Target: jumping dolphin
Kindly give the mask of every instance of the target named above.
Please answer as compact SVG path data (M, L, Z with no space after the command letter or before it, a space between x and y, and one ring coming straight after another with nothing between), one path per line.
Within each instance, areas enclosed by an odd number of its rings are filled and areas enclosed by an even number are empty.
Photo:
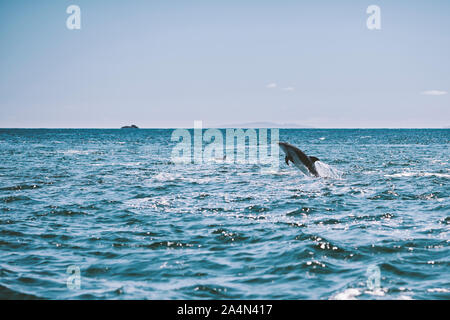
M286 155L284 160L288 166L290 161L299 169L306 174L311 174L316 177L320 177L318 173L315 166L315 162L320 160L316 157L310 157L304 154L301 150L294 146L288 143L283 142L279 142L278 144Z

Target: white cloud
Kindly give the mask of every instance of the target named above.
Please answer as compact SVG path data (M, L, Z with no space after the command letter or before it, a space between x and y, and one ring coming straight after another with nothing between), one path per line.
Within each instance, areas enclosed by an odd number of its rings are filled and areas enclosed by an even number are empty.
M266 88L271 89L278 87L277 86L277 84L275 83L270 83L266 85Z
M446 95L447 93L446 91L434 90L429 90L427 91L421 92L422 95L428 95L435 96Z
M289 91L287 92L292 91L293 91L296 89L293 87L286 87L281 90L285 91Z

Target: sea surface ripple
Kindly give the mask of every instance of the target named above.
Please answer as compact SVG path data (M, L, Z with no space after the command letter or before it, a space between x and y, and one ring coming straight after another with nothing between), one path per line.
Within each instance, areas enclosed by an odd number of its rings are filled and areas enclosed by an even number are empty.
M171 151L175 144L171 139L172 130L40 129L0 129L0 299L31 299L450 299L449 225L450 221L450 130L414 129L316 129L280 129L280 138L321 159L321 163L339 174L317 179L305 176L296 168L286 166L280 153L280 170L262 174L258 164L174 164L171 160ZM77 266L80 271L80 289L68 287L68 266ZM379 270L379 283L373 277L373 270Z

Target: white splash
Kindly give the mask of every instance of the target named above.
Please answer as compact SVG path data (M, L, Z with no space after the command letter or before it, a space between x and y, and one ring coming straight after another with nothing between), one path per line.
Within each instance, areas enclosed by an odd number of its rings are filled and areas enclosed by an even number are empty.
M327 164L320 161L316 161L318 162L315 162L316 169L320 176L321 177L338 179L342 179L343 172L340 171L332 166Z
M153 177L156 180L160 182L164 182L173 181L180 179L181 175L179 174L169 173L165 172L161 172L159 173Z
M90 152L86 150L79 150L69 149L71 150L63 151L61 152L65 155L88 155Z
M434 288L426 290L431 293L446 293L450 292L450 290L449 290L445 288Z
M337 294L333 297L332 296L332 300L356 300L356 297L360 295L361 295L361 291L355 288L349 288L342 292Z
M389 174L384 176L387 177L397 178L404 177L433 177L446 178L450 178L450 174L439 173L427 172L419 172L409 171L405 171L404 172L393 174Z

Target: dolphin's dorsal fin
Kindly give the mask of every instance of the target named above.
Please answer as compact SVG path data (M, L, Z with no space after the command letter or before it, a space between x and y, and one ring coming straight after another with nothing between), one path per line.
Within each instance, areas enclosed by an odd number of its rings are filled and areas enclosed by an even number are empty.
M311 156L309 157L312 163L315 163L316 161L320 161L317 157Z

